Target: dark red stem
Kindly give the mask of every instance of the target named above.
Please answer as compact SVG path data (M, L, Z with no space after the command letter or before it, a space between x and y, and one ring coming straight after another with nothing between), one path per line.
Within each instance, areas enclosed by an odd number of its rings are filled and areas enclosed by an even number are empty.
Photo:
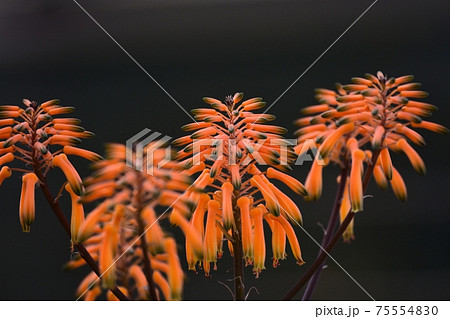
M309 280L322 265L330 251L331 251L339 240L346 229L352 220L355 214L350 211L347 215L334 235L331 239L328 245L321 251L319 255L313 264L297 283L283 298L282 300L288 300L292 299ZM372 176L374 167L377 161L380 151L376 150L373 154L370 162L365 173L363 180L363 191L365 194L370 180Z

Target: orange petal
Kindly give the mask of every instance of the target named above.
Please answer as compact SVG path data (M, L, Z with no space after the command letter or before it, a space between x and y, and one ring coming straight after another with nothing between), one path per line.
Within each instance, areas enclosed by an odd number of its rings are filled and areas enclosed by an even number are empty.
M406 154L415 170L421 175L425 175L426 170L425 165L423 161L416 151L410 146L406 140L402 138L396 143L397 147L403 151Z
M446 134L450 131L447 128L439 124L427 121L422 121L419 123L411 122L412 127L424 128L425 129L438 133L442 134Z
M352 155L352 164L350 176L350 197L352 209L352 212L358 212L363 210L363 196L362 179L361 174L363 167L363 162L365 158L365 153L360 150L356 150Z
M414 143L423 146L425 145L425 141L421 135L413 130L399 123L395 127L395 131L401 134L402 134L412 141Z
M288 221L282 216L277 217L271 216L270 216L273 220L279 223L283 228L287 236L294 258L298 261L296 262L300 265L304 264L304 262L302 259L300 246L296 235L292 227Z
M84 187L83 187L81 179L77 172L70 162L65 154L61 154L56 156L53 158L53 164L55 167L59 167L63 172L66 177L68 182L72 188L75 194L79 195L80 197L84 191Z
M68 155L74 155L82 157L90 161L98 161L103 159L101 156L91 151L86 150L67 145L63 147L63 152Z
M392 167L393 171L391 182L391 186L395 195L398 199L402 201L406 201L407 197L407 191L406 186L400 174L395 168L396 167Z
M385 131L384 127L380 125L376 127L375 132L373 135L372 140L372 145L373 149L379 149L382 144L382 139L383 141Z
M320 153L323 158L327 157L338 140L341 136L349 132L354 130L355 127L353 122L350 123L342 125L330 134L325 140L320 147L319 150Z
M99 205L92 211L88 214L83 224L81 225L77 236L79 241L83 241L90 237L94 232L95 227L99 221L102 215L106 213L109 203L108 201L104 201Z
M171 297L171 290L169 284L159 271L154 271L153 274L153 281L158 285L162 292L165 298L165 300L169 301L172 300Z
M388 185L388 181L386 177L380 164L377 163L377 164L374 168L373 172L374 178L378 186L382 189L386 189Z
M253 271L258 279L259 274L265 267L266 250L263 223L263 211L259 208L253 208L250 213L252 217L254 224L254 256Z
M0 157L0 166L5 164L14 160L14 155L12 153L8 153Z
M322 191L322 171L323 165L320 165L317 160L314 160L309 173L305 182L305 186L308 193L308 194L309 195L304 198L309 201L312 200L316 200L320 198Z
M149 248L150 252L154 255L163 251L164 237L164 233L157 219L156 213L151 205L146 205L141 213L142 219L144 220L145 224L146 231L145 235Z
M302 184L297 180L293 177L279 171L271 167L270 166L267 170L266 174L268 178L280 180L282 182L291 189L298 194L299 194L306 197L307 193L306 189L303 184Z
M276 216L280 215L280 211L278 203L276 201L276 197L263 180L260 175L256 175L251 178L250 182L252 186L258 188L264 198L267 207L270 213Z
M387 179L390 180L392 179L392 164L391 159L388 148L383 148L380 152L380 160L381 166Z
M23 232L29 232L35 217L35 185L39 180L37 176L33 173L28 173L22 176L22 186L20 202L19 211L20 222L22 227Z
M232 204L232 198L233 186L228 182L224 182L221 187L222 191L222 212L223 226L224 226L226 230L230 229L234 223L234 214Z
M217 262L217 252L218 248L217 247L216 220L216 216L220 208L220 202L213 200L208 201L208 209L206 225L205 231L204 250L205 262Z
M130 277L134 280L138 293L138 295L140 300L146 300L148 297L148 284L145 276L142 270L142 268L135 264L130 267L129 266L128 270Z
M172 238L165 238L165 249L168 256L168 260L169 272L167 273L169 285L171 289L171 298L169 299L176 300L181 300L183 285L184 274L183 274L177 252L175 240Z
M115 247L113 246L116 241L117 234L115 229L113 225L107 224L104 228L104 236L101 245L100 253L99 258L99 267L102 274L102 285L106 288L111 289L115 287L116 283L115 265L114 254Z
M80 241L79 234L80 229L85 220L84 210L83 205L79 202L80 198L79 196L75 194L70 185L71 184L66 184L65 189L70 194L72 203L71 220L70 228L71 232L71 239L73 243L77 243Z
M349 184L347 179L347 182L345 186L339 212L340 214L340 222L342 223L345 218L350 210L351 208L351 204L349 196ZM344 242L348 242L354 239L353 230L353 225L354 221L353 219L342 235ZM382 171L383 176L384 178L384 175Z
M0 186L1 186L5 179L11 176L12 175L12 171L11 170L8 166L5 166L1 168L0 173Z
M240 212L241 221L242 235L242 242L244 258L248 260L248 259L252 260L254 255L253 242L254 242L252 226L250 216L250 199L247 197L242 197L237 200L237 204L239 208Z
M284 216L286 218L292 220L297 223L297 224L302 225L302 216L300 211L296 204L286 195L272 184L273 183L269 183L268 186L273 193L276 197L277 201L281 207L281 212Z

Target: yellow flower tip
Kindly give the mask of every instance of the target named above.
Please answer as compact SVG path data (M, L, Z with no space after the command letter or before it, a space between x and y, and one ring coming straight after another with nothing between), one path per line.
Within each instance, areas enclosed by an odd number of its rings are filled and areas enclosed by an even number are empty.
M234 222L234 214L233 212L232 201L233 185L228 182L224 182L221 188L222 190L222 213L223 225L227 231L229 229L233 226Z
M52 161L54 167L58 167L62 170L66 178L72 189L76 195L81 196L84 191L84 187L81 180L80 176L76 170L70 162L65 154L61 154L54 157Z
M19 217L23 232L29 232L32 224L35 218L35 185L39 180L37 176L33 173L28 173L22 176L22 186L20 202L19 211Z

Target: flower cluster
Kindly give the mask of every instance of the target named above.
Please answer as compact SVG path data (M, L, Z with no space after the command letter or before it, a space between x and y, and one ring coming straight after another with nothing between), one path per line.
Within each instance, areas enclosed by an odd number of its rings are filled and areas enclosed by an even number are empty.
M192 209L188 203L179 199L180 193L189 187L190 177L176 170L177 163L169 160L161 169L157 165L166 158L166 150L156 142L145 146L142 159L138 153L120 144L108 144L106 159L93 164L95 171L84 183L86 190L81 198L67 187L73 199L72 210L72 219L72 240L83 243L94 259L100 264L101 282L97 280L95 273L91 272L81 283L77 291L78 296L84 293L84 300L93 300L102 292L102 288L112 288L116 286L130 299L147 300L181 300L184 276L180 264L174 239L164 232L160 224L165 212L158 214L158 208L172 206L187 215ZM128 165L127 156L131 157L133 163L140 162L144 167L152 169L152 174L147 174ZM100 200L99 204L84 218L82 203L92 202ZM84 264L84 260L80 258L69 262L67 267L74 268ZM190 233L185 236L196 236L190 229L182 229ZM108 292L108 300L115 300L115 296Z
M19 211L21 225L24 232L29 232L35 217L35 208L34 195L35 185L45 181L45 177L49 169L53 167L59 167L65 175L70 187L77 195L81 195L83 191L83 185L77 172L68 159L66 155L75 155L83 157L91 161L99 160L101 157L93 152L75 147L83 138L91 138L94 134L79 126L80 120L74 118L58 117L72 112L75 108L66 106L60 106L58 100L51 100L40 104L23 99L24 107L9 105L0 106L0 186L4 180L12 175L12 171L23 172L22 181L22 188ZM16 159L25 164L23 168L12 167L4 165Z
M294 178L286 174L296 157L288 141L281 136L287 131L281 127L265 124L275 119L274 115L264 114L254 114L252 111L262 108L265 104L261 98L253 98L239 103L243 97L242 92L234 95L226 97L225 102L212 98L203 98L210 108L199 108L192 111L197 122L185 125L182 130L194 132L190 135L182 137L174 141L174 145L185 146L178 154L187 174L197 176L193 185L198 192L187 192L185 198L198 205L188 221L201 235L203 244L203 254L199 255L195 250L195 243L187 237L186 244L186 252L189 269L196 270L197 265L202 266L208 277L210 273L210 263L216 263L223 253L223 243L227 241L229 251L236 259L244 258L247 265L253 265L253 270L257 277L265 267L266 250L263 220L269 225L272 232L273 267L277 267L279 260L286 258L285 246L287 237L292 253L298 264L303 264L299 242L290 221L301 225L302 217L296 204L276 186L270 180L279 180L300 195L307 195L304 186ZM172 223L179 224L183 219L181 213L171 215ZM260 170L261 165L270 165L266 170Z
M296 132L298 143L294 150L300 155L307 149L304 145L311 144L318 149L318 153L326 164L333 162L349 172L340 208L341 222L349 211L356 212L363 210L363 191L362 176L364 172L364 164L374 164L373 173L378 185L384 189L390 184L396 197L404 201L407 196L406 186L400 174L391 162L391 151L405 153L416 171L425 174L425 163L411 145L411 143L421 146L425 145L424 138L415 130L421 128L440 133L449 132L444 126L421 119L432 115L430 114L438 109L430 104L413 100L415 98L425 98L429 94L419 90L420 83L411 83L413 76L406 76L387 78L381 71L375 76L367 73L365 78L356 77L352 79L353 84L344 85L336 84L336 91L325 89L316 89L316 97L320 104L303 108L302 112L305 116L295 122L300 127ZM308 194L308 199L316 199L320 197L322 189L322 170L324 165L320 165L319 156L316 156L305 184ZM350 226L344 235L345 240L353 239L353 230Z

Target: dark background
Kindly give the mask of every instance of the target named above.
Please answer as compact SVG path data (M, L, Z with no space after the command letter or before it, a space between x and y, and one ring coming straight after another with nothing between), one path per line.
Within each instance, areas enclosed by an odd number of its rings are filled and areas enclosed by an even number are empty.
M262 96L270 105L373 1L186 1L92 1L80 0L81 5L188 110L202 105L202 96L222 97L240 90L248 97ZM97 133L95 139L83 142L83 146L101 153L104 142L122 142L146 127L173 137L183 134L178 127L191 121L120 49L73 1L4 1L0 2L0 104L21 104L22 97L42 101L59 97L64 105L74 105L84 127ZM394 156L394 162L408 185L409 198L405 204L397 201L391 191L381 192L372 184L368 191L375 197L366 200L364 211L356 216L356 240L349 245L341 244L331 254L376 300L450 299L449 236L449 136L424 132L428 145L419 150L427 165L427 175L423 177L416 174L403 156ZM393 77L412 73L430 95L427 101L441 108L431 119L449 127L449 1L393 1L381 0L342 37L269 112L277 116L276 124L289 128L288 138L296 130L292 123L299 115L300 108L314 103L313 90L317 87L331 88L336 81L347 83L351 77L382 70ZM61 267L70 257L70 242L38 192L36 219L30 234L22 234L18 217L20 173L2 184L0 191L0 299L14 300L73 299L73 294L86 269L68 272ZM268 248L267 269L257 281L247 268L247 288L254 286L260 294L252 293L249 299L279 299L307 269L317 254L317 247L299 228L298 232L306 265L299 269L291 256L275 271L270 264L271 252ZM367 296L333 262L329 262L314 298L325 300L368 300ZM324 194L319 202L306 203L298 197L293 197L303 212L306 230L320 241L321 230L317 223L325 224L334 199L336 168L325 169ZM229 293L220 283L232 278L230 259L226 258L218 264L221 275L214 273L211 279L189 273L185 287L185 299L230 299ZM304 182L308 166L295 167L293 174ZM82 176L89 174L86 161L78 161ZM62 181L58 174L51 174L56 184Z

